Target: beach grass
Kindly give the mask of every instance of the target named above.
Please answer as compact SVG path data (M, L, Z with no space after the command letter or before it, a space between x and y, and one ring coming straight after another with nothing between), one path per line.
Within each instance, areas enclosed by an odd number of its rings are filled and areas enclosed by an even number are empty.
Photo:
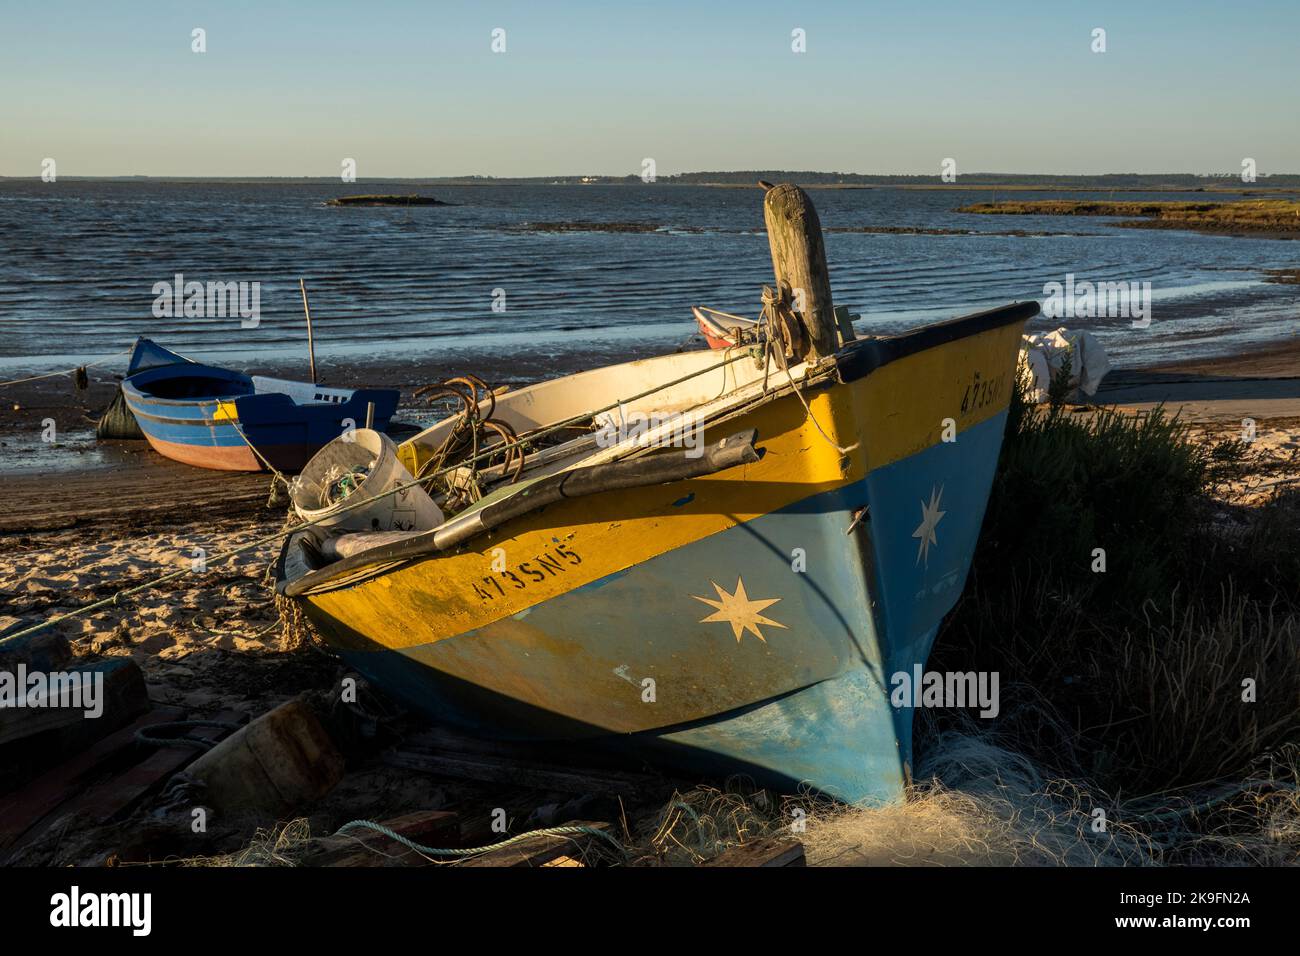
M1174 856L1204 858L1208 837L1242 840L1265 857L1300 853L1300 491L1279 492L1265 505L1226 512L1213 490L1240 463L1241 447L1229 441L1208 448L1190 441L1185 426L1159 409L1145 415L1106 410L1078 414L1063 407L1031 409L1017 398L967 591L940 633L930 665L933 670L998 671L1004 700L999 718L975 728L1055 777L1119 803L1149 807L1141 815L1166 827L1172 813L1182 834ZM955 727L972 730L965 713L939 716L930 734L917 734L921 752Z

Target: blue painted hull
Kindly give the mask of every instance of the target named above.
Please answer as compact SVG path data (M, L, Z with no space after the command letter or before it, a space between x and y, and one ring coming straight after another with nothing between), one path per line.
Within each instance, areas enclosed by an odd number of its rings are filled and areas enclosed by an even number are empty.
M126 402L153 448L166 456L196 466L224 470L257 471L267 464L281 472L298 472L319 449L351 427L363 427L370 403L374 405L373 425L378 430L385 430L396 408L399 392L387 389L365 389L348 391L346 400L297 403L286 394L256 393L250 377L227 369L190 362L146 340L140 340L132 364L132 373L123 381L122 390Z

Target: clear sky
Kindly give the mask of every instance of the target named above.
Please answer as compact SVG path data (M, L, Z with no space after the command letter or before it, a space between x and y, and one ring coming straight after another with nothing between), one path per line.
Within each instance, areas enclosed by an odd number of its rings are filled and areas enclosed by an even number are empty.
M344 158L355 158L359 177L640 173L643 158L654 158L659 175L696 170L781 168L937 175L943 158L953 157L959 172L1239 172L1243 157L1256 159L1260 173L1300 172L1300 0L1037 2L763 2L545 3L216 0L0 0L0 175L39 176L43 158L55 158L59 175L335 176ZM206 53L191 52L193 29L206 30ZM1105 29L1106 53L1092 52L1094 28ZM493 29L505 29L505 53L491 51ZM806 53L792 52L794 29L806 31Z

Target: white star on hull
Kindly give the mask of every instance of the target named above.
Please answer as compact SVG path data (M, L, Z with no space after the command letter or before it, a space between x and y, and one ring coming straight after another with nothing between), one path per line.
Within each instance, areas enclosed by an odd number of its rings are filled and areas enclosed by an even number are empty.
M928 553L931 546L937 546L936 528L940 520L946 515L946 511L939 510L944 486L938 486L937 491L933 485L931 496L928 506L924 499L921 500L922 520L917 529L912 533L912 537L920 539L916 563L920 564L923 559L928 569Z

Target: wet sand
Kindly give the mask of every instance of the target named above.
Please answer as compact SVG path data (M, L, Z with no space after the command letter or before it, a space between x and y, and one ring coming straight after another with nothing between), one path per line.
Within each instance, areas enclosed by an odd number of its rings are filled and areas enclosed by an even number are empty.
M1187 421L1241 426L1245 419L1270 423L1281 429L1288 420L1300 419L1300 341L1290 341L1230 356L1182 361L1147 368L1114 370L1105 378L1094 400L1098 404L1113 404L1143 412L1161 404Z

